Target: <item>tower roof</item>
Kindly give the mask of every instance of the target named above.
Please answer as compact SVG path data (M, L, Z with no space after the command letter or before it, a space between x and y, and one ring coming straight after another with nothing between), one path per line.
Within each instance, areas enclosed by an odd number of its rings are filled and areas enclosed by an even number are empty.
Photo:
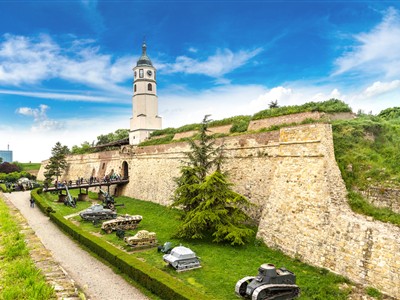
M152 66L152 63L149 57L147 56L146 51L147 47L145 42L143 42L142 47L142 54L138 61L137 62L137 66Z

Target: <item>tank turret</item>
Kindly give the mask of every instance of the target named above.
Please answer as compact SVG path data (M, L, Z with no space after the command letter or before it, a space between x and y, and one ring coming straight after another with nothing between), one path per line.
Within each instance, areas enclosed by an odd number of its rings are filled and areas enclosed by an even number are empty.
M184 271L192 269L201 268L199 259L194 252L190 249L183 246L179 246L174 248L173 248L170 253L171 254L167 254L163 255L163 260L166 262L178 271Z
M117 213L109 209L107 209L103 208L103 206L99 204L95 204L79 213L82 219L86 220L95 221L99 220L112 219L117 217Z
M121 230L132 230L137 228L139 223L143 220L141 215L129 215L125 214L127 215L122 215L117 217L116 219L110 220L103 222L102 226L100 227L107 233L111 233L112 231Z
M151 247L157 245L156 234L155 232L149 232L146 230L140 230L133 236L123 238L125 242L130 246L137 248Z
M236 283L235 290L237 295L245 298L249 298L253 300L258 300L279 299L284 300L297 298L300 294L300 290L296 284L296 278L295 274L284 268L276 269L273 264L262 264L258 270L258 275L245 277L240 280Z

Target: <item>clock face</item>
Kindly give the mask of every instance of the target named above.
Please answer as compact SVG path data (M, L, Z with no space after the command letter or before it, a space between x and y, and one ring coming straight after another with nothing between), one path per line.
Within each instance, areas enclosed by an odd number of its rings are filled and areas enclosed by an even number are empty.
M148 76L151 76L152 75L152 71L150 70L147 71Z

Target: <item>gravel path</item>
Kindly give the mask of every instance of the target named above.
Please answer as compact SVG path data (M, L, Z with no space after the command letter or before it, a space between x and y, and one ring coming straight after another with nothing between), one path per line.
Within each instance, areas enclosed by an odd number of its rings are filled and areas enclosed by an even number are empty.
M53 257L67 272L77 283L91 300L99 300L103 299L112 300L133 300L149 299L138 290L127 282L121 277L113 272L110 268L91 256L55 226L37 207L33 208L29 207L30 191L25 192L15 192L11 194L2 194L6 197L18 208L36 234L47 249L51 251Z

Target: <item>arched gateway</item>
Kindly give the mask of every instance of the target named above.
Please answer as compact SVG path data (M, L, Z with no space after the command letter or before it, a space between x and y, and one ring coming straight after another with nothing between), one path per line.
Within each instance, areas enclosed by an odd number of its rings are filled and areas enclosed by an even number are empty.
M129 179L129 170L128 172L129 168L128 164L125 160L122 164L122 169L123 173L122 175L122 179L126 180Z

